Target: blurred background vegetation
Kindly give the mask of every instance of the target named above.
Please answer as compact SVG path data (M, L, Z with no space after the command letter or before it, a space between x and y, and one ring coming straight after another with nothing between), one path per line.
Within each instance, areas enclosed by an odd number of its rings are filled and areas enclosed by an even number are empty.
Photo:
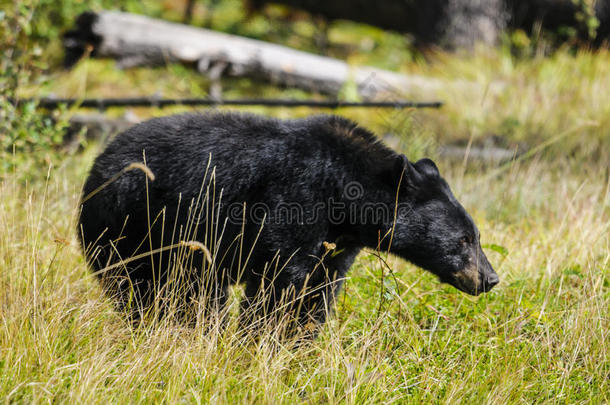
M222 336L170 325L135 330L114 311L85 265L74 232L81 187L95 155L102 149L107 135L91 138L81 129L68 145L64 136L79 108L38 109L35 98L47 96L83 98L141 96L208 97L211 80L182 64L117 69L115 61L85 57L70 70L63 67L62 37L82 11L121 10L182 23L189 1L29 0L0 3L0 398L13 402L77 402L358 403L425 402L460 403L606 403L610 402L608 343L610 291L610 55L603 39L607 1L557 0L572 9L566 24L547 29L541 20L522 18L523 26L505 26L494 43L457 49L442 41L422 43L415 34L317 15L282 4L236 0L204 0L193 2L190 24L339 58L353 65L368 65L426 78L438 84L435 94L398 94L418 101L438 99L445 103L439 110L337 109L243 107L233 108L285 118L333 112L353 119L377 133L388 144L413 159L425 156L434 158L457 196L479 224L485 249L503 282L490 293L478 298L467 297L398 259L388 257L389 268L370 251L359 256L337 304L337 312L316 342L295 352L260 343L247 345L234 336ZM324 99L328 96L258 82L252 78L222 78L223 97ZM109 108L103 117L121 119L126 113L140 119L194 109L179 106L168 108ZM476 157L474 148L506 150L514 159L490 159ZM358 100L352 88L345 86L338 99ZM34 98L14 105L12 98Z
M418 74L438 81L441 89L434 95L400 94L418 100L436 98L446 102L441 111L414 111L350 110L340 111L381 133L400 139L415 125L426 137L410 142L431 147L444 144L497 143L508 149L528 150L557 137L562 137L561 147L553 140L543 151L607 161L610 99L606 92L608 77L608 53L605 47L580 39L582 23L594 39L598 23L589 1L567 2L574 5L573 27L559 25L552 30L514 28L501 32L496 47L479 45L467 50L445 51L440 44L419 44L414 34L396 32L345 20L325 20L321 16L285 6L238 0L178 2L160 1L38 1L28 0L3 7L0 16L2 43L0 90L2 107L3 142L1 151L30 150L35 146L46 149L61 142L61 134L72 111L54 111L51 115L34 114L34 104L21 104L18 111L7 102L7 97L89 97L122 96L206 97L210 87L209 79L184 66L173 64L152 68L117 69L110 60L84 60L71 70L62 69L62 34L72 27L77 16L87 10L118 9L178 22L184 21L188 3L192 3L191 24L289 46L346 60L353 65L369 65L407 74ZM223 77L223 97L247 97L322 98L297 89L278 88L249 79ZM317 112L306 108L294 110L253 108L257 111L282 116L305 115ZM162 111L151 109L131 109L141 118L185 109L173 108ZM340 95L340 99L354 100L348 85ZM113 109L108 114L119 115L125 110ZM320 36L324 36L324 47L320 46ZM402 125L395 125L398 114Z

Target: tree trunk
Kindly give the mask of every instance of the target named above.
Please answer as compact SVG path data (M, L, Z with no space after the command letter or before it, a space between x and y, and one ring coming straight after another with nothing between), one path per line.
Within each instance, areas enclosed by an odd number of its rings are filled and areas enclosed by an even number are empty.
M510 27L521 28L530 33L537 23L544 29L558 33L561 28L572 28L580 39L587 41L591 40L595 43L600 44L607 40L610 35L610 0L596 0L592 6L588 9L578 1L570 0L505 0L511 18L509 23ZM590 31L591 18L597 19L599 24L597 28Z
M385 29L412 34L417 43L424 45L435 44L449 49L464 48L471 48L478 42L492 45L497 43L504 29L519 28L531 32L538 23L543 29L557 33L563 28L572 28L580 39L601 44L610 37L610 0L594 0L590 9L585 12L584 5L588 0L381 0L248 0L253 7L260 8L267 3L279 3L302 9L330 20L343 19L365 23ZM592 17L599 21L599 27L591 33L589 25ZM580 20L576 17L580 12Z
M305 10L313 14L322 16L330 20L343 19L360 22L394 31L412 34L417 43L424 45L436 44L451 49L473 47L475 43L480 42L492 45L497 43L508 19L503 0L379 0L373 1L365 0L249 0L253 8L260 8L266 3L280 3Z
M78 17L75 28L64 35L65 61L67 66L74 64L81 56L90 50L93 57L109 57L117 59L122 67L141 65L156 65L171 62L181 62L195 66L202 73L219 72L233 76L248 76L263 79L272 83L328 94L335 95L348 83L354 83L360 96L365 99L391 95L402 96L409 94L432 95L442 87L438 80L414 76L408 76L370 67L352 67L340 60L312 54L265 42L127 13L111 11L97 13L85 13Z

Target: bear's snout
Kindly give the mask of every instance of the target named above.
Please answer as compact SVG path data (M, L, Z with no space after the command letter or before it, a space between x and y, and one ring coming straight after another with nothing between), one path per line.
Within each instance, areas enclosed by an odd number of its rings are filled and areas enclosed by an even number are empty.
M460 290L472 295L478 295L484 292L490 291L500 281L499 277L487 259L485 255L479 247L477 254L464 269L453 274L448 282Z
M491 290L494 286L498 284L500 280L498 276L494 271L493 273L489 274L486 276L484 281L485 285L485 291L487 291Z

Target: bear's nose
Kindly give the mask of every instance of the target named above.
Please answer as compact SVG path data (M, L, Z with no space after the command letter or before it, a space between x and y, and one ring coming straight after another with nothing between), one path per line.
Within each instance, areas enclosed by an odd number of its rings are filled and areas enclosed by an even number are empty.
M494 272L490 274L488 274L485 278L485 291L487 291L491 290L494 286L498 284L500 280L499 279L498 275Z

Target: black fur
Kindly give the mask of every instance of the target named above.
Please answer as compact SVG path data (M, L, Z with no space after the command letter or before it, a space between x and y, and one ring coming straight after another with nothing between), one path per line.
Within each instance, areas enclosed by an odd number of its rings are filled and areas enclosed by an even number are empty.
M438 275L440 279L473 294L490 289L498 280L480 248L478 232L471 218L456 200L432 160L424 159L413 164L379 142L373 134L350 121L336 116L315 116L311 118L285 121L234 113L211 113L201 115L191 114L152 119L128 130L114 139L96 160L84 188L79 230L88 261L106 282L106 287L124 301L135 291L135 298L145 305L149 303L155 289L166 285L170 268L177 268L190 288L187 297L198 297L204 292L222 306L229 283L245 282L244 308L250 306L262 287L268 288L261 311L271 311L282 294L300 295L308 286L308 292L292 309L301 325L310 319L323 323L329 305L358 252L364 247L387 249L398 255ZM195 250L177 264L181 247L150 255L145 253L173 243L198 240L212 252L215 271L206 261L204 252ZM467 286L455 276L469 267L477 266L479 281ZM120 172L134 162L144 162L154 175L154 180L138 169ZM223 235L217 245L211 238L210 221L218 226L215 233ZM209 200L216 204L202 204L201 190L206 193L212 183ZM108 283L108 274L119 277L120 282ZM135 261L127 259L140 254L145 255Z

